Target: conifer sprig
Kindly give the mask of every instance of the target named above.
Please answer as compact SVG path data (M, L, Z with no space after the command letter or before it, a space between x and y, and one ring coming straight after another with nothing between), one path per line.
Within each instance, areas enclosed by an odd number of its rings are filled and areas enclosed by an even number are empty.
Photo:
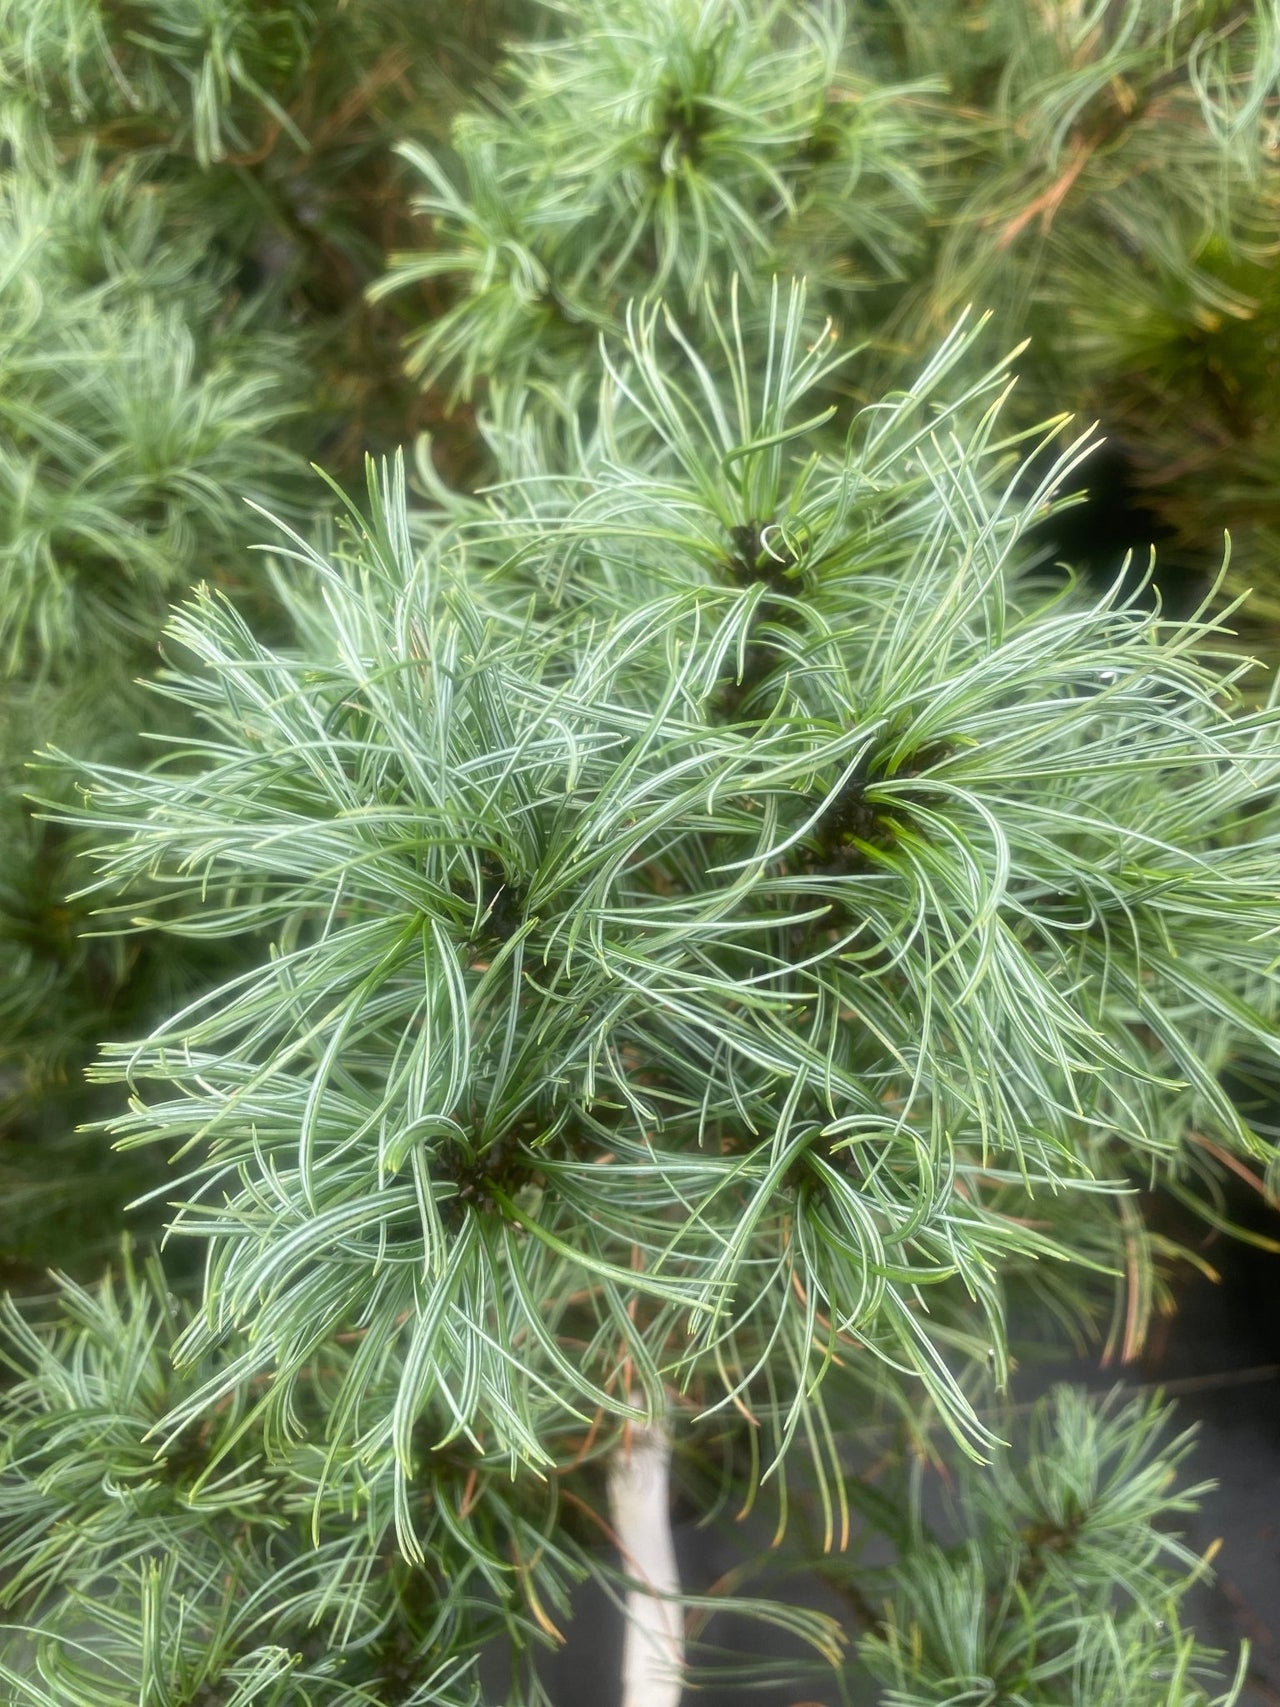
M0 485L4 492L4 589L0 604L0 651L7 676L66 666L71 656L96 658L123 647L133 662L155 641L167 601L192 580L197 558L206 574L235 559L246 542L245 496L283 498L298 464L277 436L298 401L287 374L296 343L257 329L243 307L227 302L228 269L208 261L208 230L184 221L175 195L126 171L109 180L86 154L41 187L12 175L0 182L0 235L4 257L4 403L0 410Z
M481 383L538 379L555 396L571 388L601 327L615 328L625 299L660 287L686 321L701 313L704 284L722 301L735 268L762 301L775 271L808 275L827 312L874 353L846 378L864 403L902 381L969 302L998 313L1007 339L1034 336L1011 417L1023 425L1064 406L1105 422L1158 528L1177 540L1165 576L1212 576L1224 528L1237 538L1234 588L1267 584L1277 530L1273 235L1278 211L1273 157L1280 112L1280 42L1271 1L1025 5L1016 0L950 5L673 0L600 21L595 0L567 0L552 9L553 38L509 52L496 97L458 118L449 151L413 135L403 151L428 185L418 204L431 230L415 248L398 245L375 297L391 294L408 321L411 370L468 395Z
M585 1569L577 1548L554 1535L555 1489L513 1489L501 1468L451 1458L434 1444L435 1429L425 1415L416 1434L408 1504L430 1564L405 1562L396 1545L390 1481L348 1461L335 1467L318 1441L282 1450L259 1426L253 1382L227 1388L224 1401L179 1424L183 1398L209 1373L208 1365L175 1373L171 1343L190 1315L153 1259L138 1264L127 1252L116 1276L89 1290L63 1280L54 1308L34 1317L7 1302L0 1327L0 1354L9 1372L0 1463L0 1565L10 1641L25 1628L33 1637L30 1666L0 1668L16 1703L64 1702L105 1707L137 1700L140 1685L166 1700L295 1703L476 1703L474 1667L480 1649L507 1634L517 1655L563 1612L565 1584ZM313 1431L344 1350L334 1343L311 1374L307 1396L295 1395L297 1421Z
M803 302L777 307L770 359L757 371L724 328L733 382L722 392L684 335L642 315L600 413L603 454L548 497L529 478L491 495L489 516L415 547L397 473L373 482L371 519L329 559L295 539L294 602L330 643L301 657L268 648L213 594L187 607L172 632L196 666L165 685L208 731L143 773L97 769L88 821L113 828L102 869L136 895L144 927L270 941L270 956L104 1064L136 1097L113 1128L125 1144L163 1142L182 1163L180 1227L210 1240L204 1306L179 1348L188 1360L239 1346L181 1417L268 1369L267 1427L289 1436L296 1393L318 1349L338 1333L361 1337L327 1419L335 1450L394 1465L403 1500L418 1415L442 1406L451 1436L536 1464L550 1419L658 1413L671 1383L712 1404L742 1398L774 1355L794 1372L781 1435L824 1433L817 1375L836 1356L878 1360L886 1386L911 1375L960 1435L983 1442L953 1352L1005 1366L1001 1267L1016 1259L1072 1260L1071 1228L1039 1229L1035 1201L1065 1193L1113 1228L1133 1180L1183 1176L1192 1130L1237 1153L1269 1156L1214 1077L1234 1047L1274 1054L1273 839L1263 813L1278 772L1274 714L1233 704L1240 665L1215 663L1206 624L1177 625L1110 597L1092 605L1017 577L1016 544L1054 491L1050 474L1025 508L996 410L1003 372L941 405L956 341L916 388L852 423L839 455L811 453L805 393L827 361L802 347ZM758 535L789 555L782 592ZM953 1311L966 1295L980 1314L957 1339Z
M1223 1690L1219 1654L1201 1647L1180 1621L1179 1604L1206 1568L1167 1525L1195 1507L1206 1487L1173 1488L1176 1473L1191 1447L1191 1435L1169 1436L1169 1409L1154 1399L1111 1397L1093 1402L1078 1390L1060 1386L1035 1406L1015 1452L1001 1451L981 1473L963 1472L953 1500L959 1540L934 1539L917 1516L904 1541L881 1628L861 1642L861 1654L884 1687L884 1707L956 1707L1003 1692L1031 1707L1088 1707L1103 1700L1131 1707L1232 1707L1243 1686L1248 1652L1242 1653L1233 1682Z
M928 84L879 85L851 69L844 55L846 15L837 0L802 7L783 0L629 0L621 7L578 0L555 8L562 35L510 50L501 96L455 121L450 162L415 142L401 150L428 186L415 205L434 225L429 248L395 253L374 298L444 276L456 282L458 299L410 340L410 368L428 382L447 375L461 394L470 394L479 376L558 376L589 353L600 328L616 328L625 301L646 291L665 295L683 317L700 310L706 290L722 293L737 274L749 295L775 271L803 270L846 293L902 276L905 258L918 251L925 212L929 121L916 111Z

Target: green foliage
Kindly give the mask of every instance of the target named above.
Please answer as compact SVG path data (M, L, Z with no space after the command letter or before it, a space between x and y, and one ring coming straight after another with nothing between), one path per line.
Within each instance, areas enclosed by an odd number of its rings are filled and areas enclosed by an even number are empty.
M192 1313L153 1259L139 1264L126 1248L117 1270L89 1290L64 1279L39 1310L0 1307L0 1357L10 1377L0 1401L0 1606L13 1620L0 1628L0 1673L15 1707L129 1707L140 1700L189 1707L220 1703L360 1707L551 1707L537 1668L539 1652L561 1640L570 1587L591 1571L613 1593L613 1575L576 1535L561 1504L599 1496L590 1440L563 1438L551 1477L512 1479L502 1462L448 1446L448 1413L434 1408L419 1418L404 1501L396 1501L389 1451L349 1453L324 1446L326 1419L347 1367L368 1354L371 1335L359 1331L328 1341L295 1398L296 1440L281 1438L261 1400L263 1382L236 1379L224 1360L173 1363L173 1341L191 1329ZM766 1617L837 1658L838 1635L828 1618L739 1600L739 1608ZM228 1376L221 1402L183 1421L188 1402L203 1382ZM411 1527L407 1556L392 1506L400 1505Z
M500 4L469 5L460 17L444 19L433 9L387 0L354 7L332 0L313 5L294 0L133 0L125 7L98 0L6 0L0 15L0 123L14 146L38 154L74 135L95 131L107 144L128 149L157 147L206 167L222 161L256 165L284 138L300 154L311 150L317 129L332 125L335 105L368 79L376 85L404 75L404 45L417 41L435 49L423 77L446 69L450 55L495 25L503 10Z
M1263 235L1262 213L1269 195L1267 165L1280 71L1280 30L1271 6L1204 0L1169 5L1137 0L1106 7L1069 1L1035 9L995 2L977 7L893 5L900 27L880 31L874 46L900 75L946 75L952 102L971 113L966 153L946 162L948 218L929 292L935 317L974 297L1013 316L1071 311L1132 314L1134 305L1083 291L1085 265L1128 258L1130 283L1150 283L1161 266L1192 287L1209 288L1196 262L1214 240L1230 247ZM865 8L854 7L855 27L866 27ZM955 54L962 42L970 47L970 62Z
M0 659L0 807L5 833L4 879L0 886L0 1123L6 1255L35 1253L69 1211L86 1255L94 1243L82 1211L118 1200L137 1184L137 1169L120 1172L119 1192L104 1190L98 1165L78 1160L69 1129L88 1112L80 1083L84 1062L105 1033L144 1025L156 999L167 1007L193 974L169 956L88 939L83 909L66 904L77 877L75 840L36 822L21 801L31 751L53 739L103 759L132 756L144 706L133 677L151 666L169 602L200 575L243 588L245 550L255 526L246 496L286 503L301 491L302 464L284 435L299 402L297 337L272 329L232 288L233 265L217 253L214 232L178 189L151 182L129 164L112 173L89 151L46 174L12 171L0 177L2 380L0 384ZM48 1165L55 1152L66 1168L60 1203Z
M197 575L217 576L220 561L238 566L252 525L245 498L278 496L296 462L279 442L281 422L297 404L288 369L297 362L296 343L259 330L229 290L231 268L206 263L210 232L197 221L185 222L172 197L128 171L105 178L90 154L42 184L12 174L0 187L0 239L5 257L3 403L0 407L0 481L3 485L5 582L0 632L7 672L30 675L48 667L63 670L125 643L136 657L158 634L168 602Z
M504 1632L519 1644L551 1626L543 1604L560 1607L565 1582L582 1573L573 1548L551 1536L555 1497L511 1483L498 1469L451 1461L433 1446L434 1425L426 1419L416 1439L411 1518L428 1564L406 1562L395 1550L387 1478L368 1462L328 1460L318 1444L300 1443L284 1452L263 1425L252 1384L242 1384L188 1427L174 1426L173 1411L213 1370L208 1364L175 1372L169 1347L191 1317L153 1261L138 1266L127 1253L118 1273L90 1291L63 1280L55 1304L36 1320L5 1306L0 1354L11 1372L0 1461L0 1595L14 1618L0 1672L16 1703L242 1703L463 1707L478 1700L475 1656ZM313 1371L297 1420L314 1428L321 1421L342 1350L335 1344ZM31 1637L32 1659L15 1666L25 1630Z
M1280 113L1280 30L1271 0L1125 0L1119 5L1008 0L938 4L779 0L664 0L604 17L594 0L567 0L550 8L559 36L509 55L499 96L456 119L450 152L410 142L403 151L428 185L417 205L432 224L428 243L395 254L375 297L433 281L408 346L410 370L469 394L488 375L517 386L530 373L559 391L630 297L661 290L685 319L702 312L704 291L721 304L735 271L752 300L764 300L775 272L806 274L845 334L866 340L870 354L852 382L863 403L904 382L969 303L998 314L1007 342L1033 334L1014 417L1023 426L1065 407L1102 420L1130 458L1155 514L1173 533L1186 569L1216 565L1224 527L1234 530L1239 577L1270 577L1278 531L1274 233L1278 211L1274 156ZM442 314L437 279L452 290Z
M1219 1655L1201 1648L1179 1622L1178 1604L1204 1573L1205 1565L1164 1526L1195 1506L1203 1487L1173 1490L1174 1477L1191 1446L1189 1434L1168 1438L1169 1411L1153 1400L1109 1398L1094 1406L1079 1391L1060 1387L1032 1410L1023 1454L1000 1452L982 1472L965 1471L955 1495L961 1539L948 1546L930 1538L919 1523L895 1569L884 1624L861 1644L862 1656L885 1686L884 1707L952 1707L1007 1699L1035 1707L1090 1707L1103 1702L1121 1707L1231 1707L1243 1685L1244 1657L1231 1689L1217 1694Z
M1184 568L1206 570L1217 560L1222 530L1230 528L1235 546L1234 586L1262 585L1273 607L1280 518L1275 322L1276 138L1280 115L1280 21L1271 2L1129 0L1108 6L1068 3L1031 7L993 2L978 8L895 5L900 25L881 36L895 77L947 76L956 108L975 112L965 155L948 159L937 196L945 212L933 261L888 318L892 337L932 339L967 301L997 311L1011 336L1030 331L1034 344L1022 372L1036 406L1070 407L1099 418L1133 461L1138 482Z
M740 275L749 290L776 271L806 271L843 292L902 277L930 204L923 188L915 87L879 87L842 64L843 12L836 0L813 6L749 0L634 0L623 6L576 0L553 9L565 19L562 37L512 51L502 98L458 117L451 138L455 164L416 144L402 150L429 187L415 206L435 224L430 248L394 255L375 298L444 275L457 281L458 301L423 327L410 343L410 368L430 382L447 373L467 395L481 374L518 384L527 373L555 377L590 350L600 328L617 327L626 300L651 290L685 314Z
M216 595L189 605L171 631L196 666L164 686L204 727L145 772L97 769L84 822L111 826L101 869L146 927L220 939L255 933L254 965L135 1044L110 1046L103 1073L129 1082L133 1108L111 1124L126 1145L161 1142L184 1162L182 1228L210 1242L204 1309L183 1345L189 1357L238 1341L237 1374L273 1373L266 1408L287 1432L296 1385L321 1344L359 1322L372 1331L328 1417L335 1442L394 1453L403 1487L420 1411L443 1404L452 1435L536 1464L558 1418L663 1413L668 1383L728 1404L787 1373L782 1438L827 1439L819 1377L852 1348L890 1395L907 1375L963 1440L985 1443L958 1370L1006 1360L1001 1272L1014 1258L1069 1261L1107 1225L1118 1248L1131 1181L1185 1176L1191 1131L1241 1155L1270 1156L1221 1088L1213 1069L1239 1045L1275 1056L1274 839L1265 813L1280 762L1272 710L1243 714L1206 629L1019 581L1017 546L1071 466L1071 453L1020 503L1016 453L998 432L1004 370L942 402L968 341L955 339L914 388L853 422L838 456L813 452L806 391L824 378L826 351L805 349L803 299L779 304L767 360L736 359L734 386L722 395L674 325L640 314L578 468L501 488L414 547L396 475L374 484L372 511L327 558L294 539L300 653L265 647ZM1063 1195L1074 1205L1048 1236L1033 1207Z
M251 501L299 518L315 494L302 454L325 446L339 468L367 434L399 434L405 405L386 328L363 311L360 292L382 257L391 175L385 136L392 119L447 110L453 83L502 15L499 6L476 6L446 27L421 7L41 4L0 5L0 133L7 143L0 181L1 373L0 784L6 855L0 898L0 1243L5 1259L93 1262L117 1234L109 1208L151 1181L135 1162L104 1186L102 1143L73 1137L74 1127L102 1106L83 1086L83 1065L101 1037L138 1029L227 969L225 952L137 939L128 947L94 938L86 910L65 900L79 880L77 840L39 825L21 801L31 750L52 741L103 761L136 758L136 729L156 714L140 700L134 678L153 669L168 605L198 579L233 588L253 622L279 626L267 583L245 551L256 530ZM433 43L414 79L406 74L414 42Z
M195 5L166 0L140 0L118 21L100 0L58 0L52 5L26 0L10 0L2 24L6 52L0 71L8 87L10 126L19 114L33 130L47 114L55 125L130 123L136 139L145 142L159 136L190 146L203 165L223 157L231 150L249 151L263 123L289 124L288 116L271 90L294 82L306 59L308 7L287 4L259 7L242 0L198 0Z
M169 1256L4 1312L0 1449L1 1678L31 1705L481 1702L480 1651L510 1651L509 1702L545 1702L534 1659L593 1559L568 1514L600 1522L600 1463L635 1421L711 1418L744 1503L806 1454L828 1544L877 1501L846 1474L836 1407L898 1416L915 1449L937 1452L937 1424L990 1471L960 1471L961 1541L905 1535L886 1622L865 1649L898 1707L1010 1698L1191 1707L1218 1687L1175 1607L1198 1567L1159 1526L1186 1505L1158 1409L1059 1395L1036 1415L1025 1460L996 1442L984 1400L1008 1382L1010 1299L1028 1290L1077 1333L1113 1308L1112 1348L1135 1351L1175 1250L1141 1221L1139 1191L1162 1186L1221 1224L1217 1172L1274 1166L1273 1145L1225 1086L1275 1083L1276 711L1208 612L1174 623L1121 571L1100 591L1040 570L1067 493L1090 468L1064 405L1116 422L1165 522L1199 544L1229 495L1250 565L1276 524L1272 245L1280 33L1271 4L832 0L562 0L462 114L458 96L518 7L1 0L0 823L0 1165L5 1261L32 1262L57 1239L87 1268L126 1195L174 1225ZM335 471L417 433L415 503L399 460L371 466L369 507L309 518L308 454ZM72 806L67 757L43 774L45 820L21 799L34 745L80 761L86 800ZM991 367L991 339L956 322L970 298L1033 346ZM822 1621L773 1613L829 1653ZM250 559L266 512L283 544ZM169 608L160 692L145 689ZM431 232L405 217L405 175Z

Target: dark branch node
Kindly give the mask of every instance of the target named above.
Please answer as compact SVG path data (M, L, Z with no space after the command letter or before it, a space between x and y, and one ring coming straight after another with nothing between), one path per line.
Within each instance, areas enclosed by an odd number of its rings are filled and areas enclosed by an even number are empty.
M868 799L868 789L891 780L899 782L921 775L951 755L955 748L944 741L922 746L888 771L874 755L867 754L813 826L808 845L797 849L796 862L801 873L812 878L838 878L863 874L872 868L871 852L877 849L886 850L894 847L903 812L916 798L914 791L899 789L891 799ZM814 930L828 930L838 927L847 910L838 897L833 896L828 917L811 924L802 932L802 941L810 938Z
M819 167L830 163L840 157L846 147L846 129L828 106L823 109L806 140L800 146L798 152L800 161L807 166Z
M534 1161L519 1133L507 1133L479 1152L460 1144L436 1156L431 1165L436 1179L450 1183L456 1188L452 1196L438 1200L438 1208L445 1225L453 1231L460 1228L466 1209L482 1214L502 1214L502 1207L496 1194L511 1196L536 1177Z
M478 861L481 881L479 898L480 922L472 941L476 943L495 942L504 943L517 933L524 921L527 893L524 886L510 879L499 859L487 854ZM474 905L477 899L473 885L464 882L460 889L462 896Z
M200 1683L187 1700L187 1707L226 1707L236 1693L238 1686L231 1680L213 1680Z
M724 573L736 584L743 587L763 583L774 593L794 595L798 588L788 572L794 569L799 559L775 523L753 519L728 531L732 548L721 563ZM724 679L716 701L716 711L722 716L736 718L775 666L778 648L752 638L744 650L741 677ZM770 620L782 625L791 624L796 613L793 606L784 604L771 609Z
M407 1627L399 1625L381 1639L374 1650L373 1657L379 1694L386 1707L400 1707L408 1701L421 1681L424 1668L424 1656L420 1639Z
M717 110L700 93L672 83L660 95L654 119L653 138L656 151L654 166L659 177L670 177L683 162L695 167L703 163L706 143L718 121ZM706 56L708 74L714 74L714 54Z
M181 1482L198 1477L207 1466L209 1447L207 1419L197 1418L191 1420L163 1446L156 1467L169 1481Z
M732 549L725 561L725 568L737 584L746 586L762 581L776 592L792 592L795 586L787 574L797 564L797 556L784 539L776 523L751 519L744 524L730 528L729 533Z
M866 792L873 785L916 778L951 756L955 749L948 742L937 742L921 747L888 771L873 755L866 755L815 824L812 834L819 859L830 862L857 852L848 844L858 842L888 846L894 841L894 815L915 798L913 791L899 790L892 801L871 801Z

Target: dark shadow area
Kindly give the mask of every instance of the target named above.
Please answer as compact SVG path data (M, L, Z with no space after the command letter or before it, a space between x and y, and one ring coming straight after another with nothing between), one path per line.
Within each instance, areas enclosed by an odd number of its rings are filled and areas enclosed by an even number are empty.
M1122 599L1136 594L1147 608L1158 602L1168 617L1181 620L1193 615L1209 592L1221 555L1212 560L1180 540L1145 488L1139 463L1121 438L1107 438L1094 449L1073 476L1075 501L1028 532L1027 545L1049 565L1069 565L1077 571L1087 589L1099 595L1120 581Z

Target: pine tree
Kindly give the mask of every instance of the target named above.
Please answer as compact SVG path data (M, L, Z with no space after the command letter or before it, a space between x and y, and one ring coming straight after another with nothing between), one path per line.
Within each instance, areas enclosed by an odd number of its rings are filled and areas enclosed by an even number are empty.
M25 1222L82 1211L65 1268L94 1266L86 1206L139 1191L170 1227L164 1262L133 1250L6 1310L0 1475L1 1677L18 1704L546 1702L539 1664L589 1575L643 1617L638 1555L611 1553L628 1463L675 1449L690 1484L817 1510L826 1549L876 1531L896 1550L891 1572L839 1565L885 1702L1228 1703L1238 1691L1175 1614L1201 1566L1163 1527L1194 1504L1162 1406L1058 1391L1024 1425L1001 1412L1023 1304L1132 1356L1167 1280L1170 1244L1138 1214L1139 1191L1168 1191L1215 1220L1221 1173L1273 1170L1275 1148L1230 1087L1275 1075L1276 705L1227 633L1217 590L1181 621L1115 571L1100 591L1044 561L1090 461L1061 408L1128 384L1083 258L1112 229L1196 316L1215 266L1256 267L1280 36L1266 7L819 7L786 0L562 5L441 135L471 60L416 8L254 8L13 6L0 21L11 267L0 473L7 487L5 744L18 864L6 890L12 1150ZM412 457L369 462L367 500L319 499L303 463L318 451L349 484L353 451L423 429ZM891 1418L904 1485L891 1499L849 1459L846 1420ZM761 1599L739 1602L837 1663L851 1631ZM910 1498L922 1462L955 1465L957 1517L935 1533ZM388 142L404 145L433 229L414 249ZM38 743L40 816L20 802L22 757ZM675 1698L633 1672L627 1707ZM1177 171L1172 210L1152 190L1155 165ZM392 371L397 328L422 396ZM1134 369L1143 387L1175 383L1155 358ZM75 1065L103 1044L85 1093Z

